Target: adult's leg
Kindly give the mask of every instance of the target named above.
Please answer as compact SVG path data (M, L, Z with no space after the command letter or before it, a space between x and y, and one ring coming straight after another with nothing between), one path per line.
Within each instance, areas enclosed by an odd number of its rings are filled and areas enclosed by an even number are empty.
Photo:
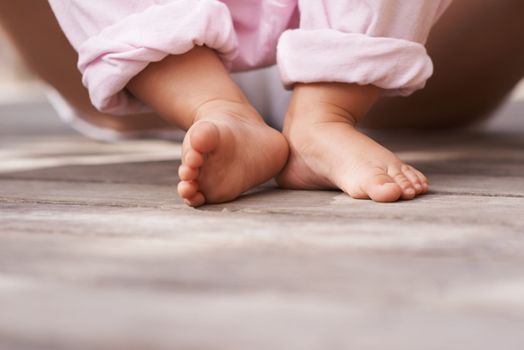
M409 97L382 98L362 121L360 125L365 127L390 129L399 128L450 128L467 126L483 120L491 114L504 100L524 75L524 2L520 0L499 0L495 1L457 0L450 7L434 28L427 43L428 50L435 63L435 74L428 82L427 87Z
M116 117L100 113L92 106L87 91L81 82L81 73L76 69L77 55L63 34L47 2L26 0L13 1L9 0L0 0L0 24L8 34L12 42L29 68L40 78L55 88L66 100L75 109L89 122L96 125L122 131L130 131L165 127L170 125L155 114L147 114L122 117Z

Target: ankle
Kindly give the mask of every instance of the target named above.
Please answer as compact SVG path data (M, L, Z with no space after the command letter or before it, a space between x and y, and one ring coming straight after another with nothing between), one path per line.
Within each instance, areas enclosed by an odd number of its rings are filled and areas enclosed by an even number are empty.
M212 105L211 101L234 101L240 103L246 100L241 90L231 78L228 71L220 59L217 53L206 47L196 47L185 54L170 56L159 62L149 64L148 67L130 81L127 88L133 95L147 104L166 119L184 129L188 129L193 123L198 111L208 105Z
M250 120L263 120L262 118L253 106L244 98L213 98L199 104L194 108L193 114L193 122L196 122L200 120L225 116L232 117L247 121Z
M289 115L300 116L301 119L308 119L313 122L348 122L354 125L365 115L377 99L380 93L380 89L373 86L361 86L353 84L327 83L315 83L313 84L299 84L295 87L289 109Z

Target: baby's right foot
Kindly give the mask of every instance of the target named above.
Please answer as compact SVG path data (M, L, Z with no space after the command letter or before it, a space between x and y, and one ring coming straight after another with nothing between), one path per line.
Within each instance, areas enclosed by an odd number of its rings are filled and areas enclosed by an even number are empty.
M242 193L274 177L285 165L288 155L288 145L283 135L267 125L262 118L249 103L240 89L230 76L228 71L216 52L204 46L197 46L190 51L181 55L168 56L160 62L150 64L127 85L127 89L134 95L153 108L168 121L188 131L183 143L182 164L179 169L180 182L178 186L178 192L186 204L194 207L209 203L218 203L233 200Z
M284 188L299 189L341 189L352 197L359 199L371 199L378 202L391 202L400 199L413 199L416 195L428 192L428 182L426 177L419 171L403 162L394 154L357 130L350 115L347 115L347 110L326 102L326 94L319 94L320 99L315 101L315 94L308 94L306 99L295 91L286 120L284 132L290 147L290 153L287 165L277 178L277 182Z
M213 101L200 107L193 125L189 130L184 140L183 149L182 164L179 169L179 174L181 181L178 186L179 195L183 198L186 204L196 207L208 203L219 203L229 201L234 199L247 190L272 178L282 169L286 162L288 154L288 145L283 135L268 126L253 108L249 104L245 103L222 101Z

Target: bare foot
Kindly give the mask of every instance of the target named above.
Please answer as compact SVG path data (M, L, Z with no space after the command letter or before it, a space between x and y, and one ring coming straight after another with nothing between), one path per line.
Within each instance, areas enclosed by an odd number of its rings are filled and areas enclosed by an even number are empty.
M148 105L154 108L157 113L180 128L188 131L183 143L182 164L179 169L180 182L178 186L178 193L188 205L196 207L208 203L218 203L233 200L245 191L270 179L280 172L286 162L288 155L288 145L283 135L267 125L262 118L250 104L238 86L231 78L227 69L216 52L204 46L197 46L185 54L169 56L159 62L149 64L147 68L131 80L127 86L128 91Z
M288 163L277 178L279 185L285 188L296 189L341 189L352 197L359 199L371 199L378 202L391 202L400 199L413 199L416 195L428 192L428 182L426 177L419 171L401 161L396 155L355 129L351 116L338 106L309 100L306 106L301 103L301 98L294 98L287 116L284 134L289 142L290 152Z
M196 207L208 203L219 203L233 200L245 191L274 177L285 165L288 155L288 145L283 135L266 125L264 121L250 105L236 102L218 101L213 101L202 106L198 109L194 124L189 130L184 140L183 149L182 164L179 169L179 174L181 181L178 186L179 195L183 198L186 204Z

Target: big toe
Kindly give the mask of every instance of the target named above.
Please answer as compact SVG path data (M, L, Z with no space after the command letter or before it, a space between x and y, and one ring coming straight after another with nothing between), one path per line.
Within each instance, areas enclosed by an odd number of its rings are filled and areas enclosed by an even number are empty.
M393 178L385 174L377 175L370 178L365 186L365 191L371 199L377 202L393 202L398 200L402 196L403 192L401 187L395 182Z
M190 133L190 144L192 148L198 152L203 153L209 153L216 149L219 143L220 136L219 131L217 127L214 123L205 121L200 121L192 126Z

